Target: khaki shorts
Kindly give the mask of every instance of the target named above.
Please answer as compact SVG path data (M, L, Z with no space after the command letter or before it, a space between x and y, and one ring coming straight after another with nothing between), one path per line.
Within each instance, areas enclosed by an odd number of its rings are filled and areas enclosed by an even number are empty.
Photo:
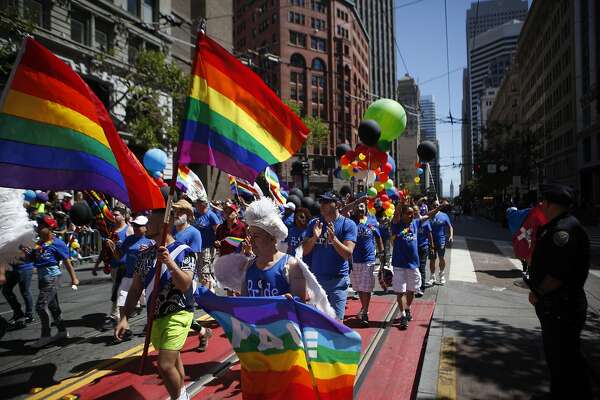
M181 311L171 314L155 319L152 326L151 341L155 349L160 350L164 350L179 351L184 345L190 329L194 316L193 312L185 311Z
M397 293L416 292L420 289L421 283L421 277L419 269L399 268L393 268L394 275L393 280L393 290Z

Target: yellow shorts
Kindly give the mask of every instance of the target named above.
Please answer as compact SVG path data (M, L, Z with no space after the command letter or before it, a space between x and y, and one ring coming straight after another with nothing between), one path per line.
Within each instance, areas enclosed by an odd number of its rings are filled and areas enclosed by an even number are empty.
M151 342L156 350L168 350L179 351L184 345L190 329L194 316L193 312L185 311L181 311L155 319L152 326L151 338Z

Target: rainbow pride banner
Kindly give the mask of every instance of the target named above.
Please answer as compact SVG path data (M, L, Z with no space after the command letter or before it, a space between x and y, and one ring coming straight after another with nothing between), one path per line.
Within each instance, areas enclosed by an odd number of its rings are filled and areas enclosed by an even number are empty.
M282 297L219 297L201 286L194 293L195 301L223 327L240 361L242 394L244 400L271 400L275 399L296 400L348 400L353 398L353 387L361 350L361 339L359 334L337 321L302 303Z
M238 247L242 244L241 243L246 239L237 237L232 236L228 236L223 240L232 246L234 247Z
M180 165L178 169L178 173L177 178L176 185L181 191L185 192L188 197L194 202L203 199L207 199L207 193L200 179L189 167Z
M214 166L228 173L252 182L267 166L287 160L299 150L308 136L308 130L301 121L258 76L228 52L204 34L199 34L194 62L192 87L189 97L180 146L180 164L201 163Z
M286 199L281 192L281 188L278 176L269 166L265 170L264 175L269 185L270 192L275 200L278 204L283 205L286 203Z

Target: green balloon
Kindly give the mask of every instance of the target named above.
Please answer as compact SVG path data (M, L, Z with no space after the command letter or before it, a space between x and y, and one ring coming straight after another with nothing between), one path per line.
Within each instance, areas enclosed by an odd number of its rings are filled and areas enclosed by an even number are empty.
M393 180L389 179L388 180L384 185L385 189L390 189L394 187L394 183Z
M343 179L347 180L351 178L351 175L347 169L342 169L341 171L341 175Z
M372 198L373 198L377 196L377 191L374 187L370 187L367 192L367 195Z
M391 141L397 139L405 131L407 118L406 113L402 106L397 102L391 99L379 99L370 105L363 117L363 120L375 120L380 125L381 131L380 141Z
M390 142L386 140L379 140L376 145L376 146L378 150L386 152L389 151L390 147Z

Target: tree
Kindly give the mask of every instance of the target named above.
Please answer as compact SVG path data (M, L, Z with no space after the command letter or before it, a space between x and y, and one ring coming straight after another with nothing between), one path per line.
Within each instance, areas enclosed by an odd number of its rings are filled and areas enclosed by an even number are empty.
M330 134L329 126L321 119L317 117L307 116L302 116L302 111L298 103L292 100L283 100L284 103L296 114L300 117L302 121L309 131L309 135L305 144L305 145L311 145L315 146L327 144Z

